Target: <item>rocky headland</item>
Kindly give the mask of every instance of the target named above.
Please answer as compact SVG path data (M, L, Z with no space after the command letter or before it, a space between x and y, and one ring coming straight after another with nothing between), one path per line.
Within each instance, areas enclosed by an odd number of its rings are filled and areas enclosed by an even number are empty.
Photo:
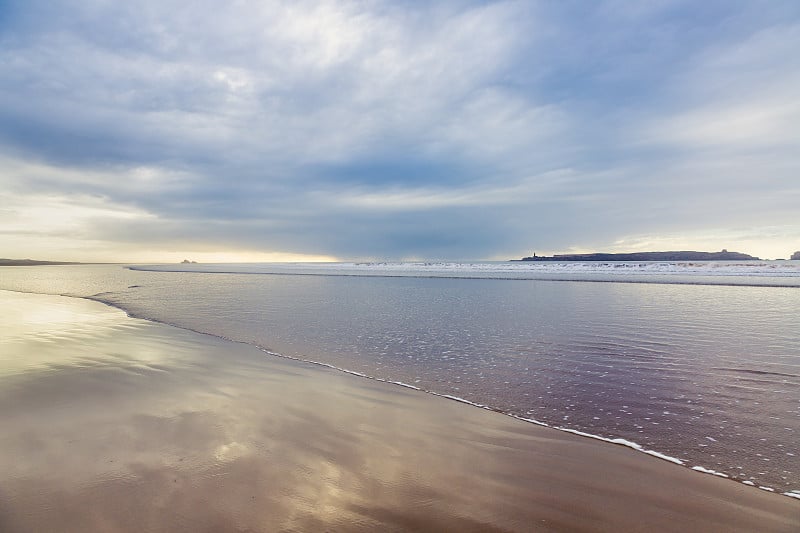
M651 252L619 253L559 254L551 256L536 256L524 257L520 261L554 261L558 262L579 261L585 262L590 261L726 261L759 260L759 258L747 254L723 250L719 252L681 251Z

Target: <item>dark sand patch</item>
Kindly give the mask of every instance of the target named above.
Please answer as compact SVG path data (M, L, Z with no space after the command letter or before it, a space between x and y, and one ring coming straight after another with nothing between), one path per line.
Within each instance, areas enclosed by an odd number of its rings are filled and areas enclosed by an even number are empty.
M624 448L521 422L498 414L421 393L267 355L252 347L126 317L122 312L87 300L0 292L0 428L0 531L227 531L336 530L533 531L797 531L800 527L800 502L679 467Z

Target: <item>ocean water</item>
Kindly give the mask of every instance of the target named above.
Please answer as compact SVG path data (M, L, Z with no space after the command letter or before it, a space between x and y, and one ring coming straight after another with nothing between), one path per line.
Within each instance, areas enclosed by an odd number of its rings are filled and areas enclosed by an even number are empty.
M207 265L16 267L0 269L0 289L93 297L137 316L252 344L265 349L265 357L278 355L317 362L375 379L399 383L484 406L517 417L630 445L698 470L800 497L800 261L721 263L395 263Z

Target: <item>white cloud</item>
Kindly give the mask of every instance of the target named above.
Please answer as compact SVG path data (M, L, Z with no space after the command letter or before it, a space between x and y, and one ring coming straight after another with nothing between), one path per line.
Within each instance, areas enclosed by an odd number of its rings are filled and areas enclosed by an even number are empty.
M800 146L800 102L783 100L771 101L767 96L762 103L747 102L737 105L706 107L667 119L659 123L654 129L658 131L656 138L663 142L677 143L689 147L724 147L750 150L757 148ZM795 87L800 91L800 82Z
M429 134L434 146L451 149L456 148L458 153L468 154L472 157L491 160L499 164L503 161L513 161L517 164L544 160L551 161L569 147L563 145L569 142L567 135L571 119L564 110L555 105L536 105L510 91L492 87L478 91L466 98L450 116L443 117L440 125L435 126Z
M800 24L774 26L760 30L742 41L724 46L713 46L699 54L686 71L675 76L669 93L679 106L647 126L643 136L649 142L673 144L688 148L718 148L736 150L790 149L795 150L800 146L800 103L797 97L800 92L800 59L795 51L800 48Z
M388 2L237 1L224 6L147 0L133 4L114 2L49 3L5 27L0 50L0 156L0 182L9 203L0 216L28 217L10 230L51 240L59 228L104 248L184 244L199 255L229 243L231 253L274 250L313 254L371 254L376 247L399 256L420 255L444 243L458 243L451 254L487 256L538 240L566 247L580 243L613 243L620 234L677 235L687 228L792 226L798 200L800 59L797 17L777 18L790 7L713 5L699 12L687 4L607 2L592 6L517 2L408 4Z
M123 6L103 5L103 16L126 20L124 29L135 42L129 47L119 47L114 35L56 31L42 33L31 47L0 55L6 78L32 85L39 109L46 109L53 119L65 122L78 105L82 110L72 128L119 129L130 141L157 140L168 150L187 158L192 150L218 151L245 149L276 157L337 162L360 154L389 139L415 143L450 113L460 112L460 101L489 82L507 65L524 30L515 20L518 4L500 3L460 11L414 10L341 2L240 2L201 18L195 12L176 18L174 4L157 2L134 11ZM30 107L26 94L8 96L22 107ZM92 9L84 9L84 16L91 19Z
M113 203L104 198L87 195L60 196L31 194L19 195L2 192L0 196L0 202L5 206L0 213L0 224L2 235L23 235L27 238L39 236L82 238L92 236L95 225L102 225L112 221L122 221L126 222L155 216L134 208Z

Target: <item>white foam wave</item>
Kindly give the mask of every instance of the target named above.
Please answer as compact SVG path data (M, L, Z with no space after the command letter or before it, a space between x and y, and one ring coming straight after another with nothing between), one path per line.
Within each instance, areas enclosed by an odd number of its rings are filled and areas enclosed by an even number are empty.
M716 476L725 478L729 478L730 477L726 474L710 469L700 466L696 466L692 467L692 471L693 470L704 473L710 474Z
M327 363L285 355L258 347L266 354L316 365L376 381L392 384L411 389L483 409L494 411L516 419L537 425L576 435L626 447L631 449L678 465L685 466L685 462L678 458L670 456L654 450L647 449L635 442L621 438L610 438L566 427L552 425L542 421L505 412L486 405L468 400L458 396L431 391L399 381L394 381L371 376L355 371L346 369ZM700 466L693 466L693 471L727 479L732 479L727 474ZM756 485L753 481L746 480L741 483L769 492L776 492L774 488ZM800 500L800 492L790 491L781 494Z
M274 356L312 364L328 368L349 374L381 382L397 385L455 401L483 409L494 411L516 419L557 430L618 445L624 446L648 455L680 465L685 465L682 460L656 451L647 449L635 442L620 438L609 438L566 427L556 426L534 419L504 412L487 405L475 402L453 395L435 392L402 382L389 380L377 377L373 377L359 372L342 368L328 363L285 355L259 347L262 352Z
M559 279L686 283L740 283L749 279L755 284L771 284L785 286L800 286L800 261L777 261L635 262L510 262L402 262L280 263L217 264L138 265L128 266L134 270L207 273L366 276L435 277L505 279Z

